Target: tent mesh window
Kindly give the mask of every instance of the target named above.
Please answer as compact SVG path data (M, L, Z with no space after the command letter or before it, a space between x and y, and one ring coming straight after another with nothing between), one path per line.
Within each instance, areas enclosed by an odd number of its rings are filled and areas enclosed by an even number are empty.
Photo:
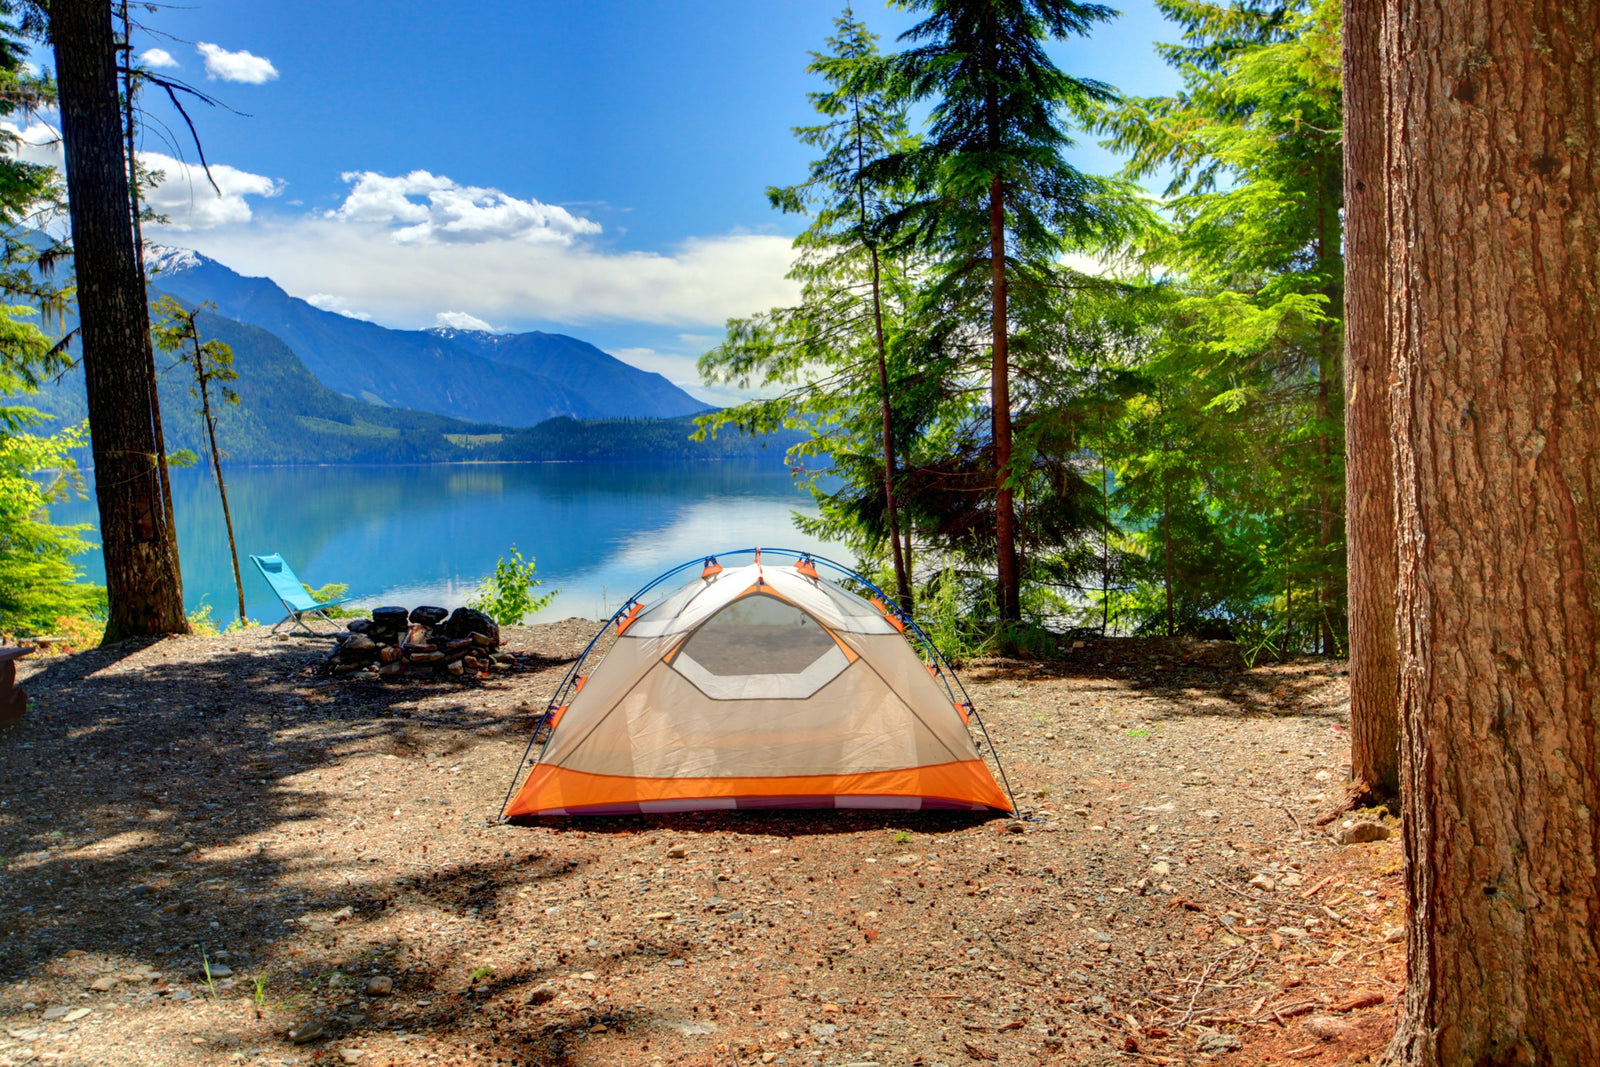
M816 619L786 601L763 593L740 598L716 613L695 631L672 661L673 667L706 695L716 699L803 699L810 696L848 667L851 661L831 634ZM751 673L752 666L759 666L760 673Z

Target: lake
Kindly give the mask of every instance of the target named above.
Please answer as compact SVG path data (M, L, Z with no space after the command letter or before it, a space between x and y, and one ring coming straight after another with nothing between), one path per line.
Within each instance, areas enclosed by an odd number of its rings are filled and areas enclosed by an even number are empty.
M793 524L792 513L816 514L810 495L796 487L779 457L770 460L659 465L607 463L285 467L225 468L249 616L273 624L283 611L247 555L278 553L312 586L345 582L358 607L382 604L459 606L512 545L536 560L543 591L561 590L540 618L606 618L637 590L669 567L717 551L762 545L828 552L826 543L802 535ZM173 489L186 602L190 612L208 604L219 623L231 621L237 611L225 529L214 483L204 470L173 470ZM51 509L56 523L98 523L91 499L64 502ZM90 580L104 583L104 563L97 551L79 558Z

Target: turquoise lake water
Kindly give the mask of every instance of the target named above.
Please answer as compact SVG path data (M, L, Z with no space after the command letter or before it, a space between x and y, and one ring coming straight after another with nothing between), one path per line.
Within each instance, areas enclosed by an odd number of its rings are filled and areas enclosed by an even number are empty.
M802 535L793 525L792 513L815 514L810 495L797 488L777 456L770 460L659 465L606 463L225 468L250 617L271 623L283 611L246 555L278 552L308 584L347 583L358 607L382 604L459 606L511 545L536 560L544 591L561 590L541 618L606 618L641 586L669 567L714 551L763 544L829 553L827 544ZM191 611L207 603L220 623L233 619L236 608L225 530L214 482L200 469L172 472L186 603ZM67 501L51 509L54 522L97 522L92 499ZM97 551L79 559L91 580L103 583L104 563Z

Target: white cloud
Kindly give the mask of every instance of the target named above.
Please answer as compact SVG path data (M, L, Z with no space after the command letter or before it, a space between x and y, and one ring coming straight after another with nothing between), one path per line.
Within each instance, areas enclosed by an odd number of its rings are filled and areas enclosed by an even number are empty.
M280 181L223 164L213 165L210 170L216 189L207 178L204 168L161 153L140 152L140 164L163 175L159 184L145 193L146 205L169 219L168 228L182 232L250 221L254 214L246 197L274 197L283 189ZM13 155L26 161L62 168L62 149L59 132L44 122L37 121L20 130L13 124L0 122L0 129L18 138Z
M569 243L576 237L599 233L602 227L561 207L530 199L520 200L497 189L462 185L446 177L419 170L397 178L374 172L347 172L340 177L353 185L342 205L328 216L348 222L386 226L393 241L403 244L479 243L508 240Z
M689 239L664 252L616 251L582 241L567 243L504 238L473 244L442 242L395 242L387 226L352 223L326 214L224 227L186 238L184 242L245 274L270 276L292 294L334 294L374 314L384 324L413 329L432 325L432 310L443 306L506 326L539 321L574 325L607 321L662 324L706 334L720 330L727 317L748 315L796 299L797 286L785 278L793 255L790 238L773 235L735 234Z
M441 311L435 315L434 326L459 330L493 332L495 328L482 319L463 311Z
M146 66L154 68L174 68L180 65L177 59L169 52L160 48L149 48L140 54L139 58Z
M322 293L314 293L303 298L313 306L326 311L330 311L350 318L362 321L373 321L371 314L350 309L343 298L332 294Z
M283 185L274 179L244 171L225 164L214 164L209 169L216 188L208 181L205 169L160 153L140 152L140 162L148 168L162 173L162 182L145 193L146 204L158 213L168 217L170 229L195 230L249 221L254 215L246 197L274 197L280 193Z
M9 154L25 162L60 168L62 163L62 150L59 131L43 121L33 121L23 129L8 121L0 121L0 130L8 139L16 138L10 147Z
M275 79L280 75L271 61L244 50L230 52L215 44L204 42L197 42L196 49L203 58L208 77L225 81L259 85Z

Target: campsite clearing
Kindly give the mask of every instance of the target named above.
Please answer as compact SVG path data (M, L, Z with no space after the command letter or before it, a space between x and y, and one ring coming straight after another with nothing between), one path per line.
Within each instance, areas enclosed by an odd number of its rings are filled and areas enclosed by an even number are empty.
M0 1064L716 1064L1353 1063L1384 1046L1402 972L1400 858L1394 839L1341 847L1312 821L1335 797L1347 771L1346 689L1340 663L1308 661L1240 670L1228 645L1092 640L1057 662L971 664L964 673L1030 820L868 811L708 813L492 825L538 712L594 625L576 621L507 631L508 644L550 657L549 670L462 684L328 679L311 674L326 645L254 631L21 663L32 703L26 720L0 735Z

